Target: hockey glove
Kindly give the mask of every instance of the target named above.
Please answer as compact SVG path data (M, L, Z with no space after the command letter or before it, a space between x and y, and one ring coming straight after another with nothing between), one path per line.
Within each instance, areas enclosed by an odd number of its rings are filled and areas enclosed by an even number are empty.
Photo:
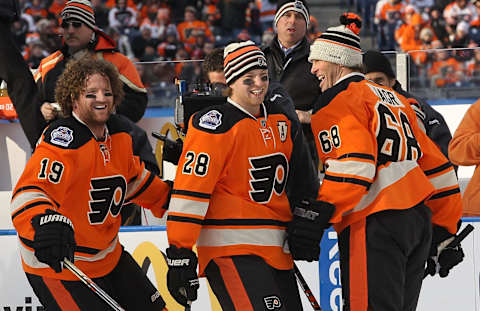
M198 261L195 253L189 249L183 248L178 248L172 244L166 251L167 255L167 263L169 267L167 275L167 286L172 297L180 304L184 306L188 306L188 303L197 299L197 293L199 286L198 276L196 270Z
M330 226L329 222L335 210L335 206L327 202L312 200L302 200L302 201L294 203L293 210L293 218L288 227L288 242L290 250L294 260L300 260L313 261L318 260L320 253L320 243L324 230Z
M57 273L61 272L63 267L62 263L64 258L68 259L72 262L74 262L74 252L76 244L74 236L74 229L71 220L55 211L47 209L44 215L42 214L34 216L31 221L33 227L35 231L33 245L35 255L40 262L47 264Z
M178 165L179 159L182 153L183 145L183 140L179 138L175 141L171 140L167 138L164 142L162 154L162 159L166 161L170 162L176 165Z
M426 273L434 276L437 271L442 278L448 276L450 270L459 263L463 261L464 254L460 244L453 247L447 245L454 240L455 236L448 232L445 228L434 225L433 230L432 241L429 258L427 260Z

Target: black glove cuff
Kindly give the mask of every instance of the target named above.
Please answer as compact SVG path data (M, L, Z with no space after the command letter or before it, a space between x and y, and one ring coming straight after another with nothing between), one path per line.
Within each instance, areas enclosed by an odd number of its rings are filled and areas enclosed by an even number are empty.
M196 269L197 263L198 265L198 260L196 254L192 250L185 248L179 248L174 245L172 245L166 249L167 257L167 265L171 268L181 268L185 267L192 268Z

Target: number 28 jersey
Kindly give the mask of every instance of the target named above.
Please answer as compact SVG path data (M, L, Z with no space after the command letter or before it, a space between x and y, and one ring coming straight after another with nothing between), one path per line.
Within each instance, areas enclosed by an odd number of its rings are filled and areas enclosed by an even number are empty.
M447 229L455 234L462 209L458 183L452 166L437 147L418 126L416 116L406 98L390 89L364 79L362 74L355 73L347 76L323 94L321 105L315 109L311 122L319 156L326 168L325 177L319 192L318 199L330 202L337 207L331 221L337 232L341 232L345 227L371 214L387 209L407 209L425 201L432 211L432 222Z
M58 274L36 258L32 246L34 235L34 230L31 224L31 218L50 209L57 211L72 221L77 245L75 252L75 264L91 278L103 276L112 271L119 259L121 251L118 235L121 219L120 211L124 202L131 201L151 209L155 216L161 217L165 210L163 206L166 202L170 186L145 169L139 158L133 155L131 137L128 133L128 124L113 114L107 122L108 134L105 141L97 141L86 125L72 117L55 121L45 130L42 139L26 166L14 190L11 202L12 221L17 231L20 242L20 250L24 270L28 273L66 280L78 279L67 269Z
M279 105L271 102L261 105L261 116L254 117L228 98L227 103L200 111L191 119L183 149L178 166L167 219L167 230L169 243L180 247L191 248L196 242L198 253L200 275L211 259L218 257L249 254L260 256L270 265L278 269L290 269L294 266L291 255L284 250L287 223L292 219L292 215L287 194L295 196L289 189L292 185L292 192L301 192L311 187L311 196L316 194L315 182L318 183L298 119L287 116ZM299 174L296 181L292 181L294 170Z

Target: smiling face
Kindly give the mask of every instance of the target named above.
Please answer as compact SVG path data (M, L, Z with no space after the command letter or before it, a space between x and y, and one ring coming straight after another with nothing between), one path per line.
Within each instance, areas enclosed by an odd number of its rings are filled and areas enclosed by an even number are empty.
M323 92L331 87L340 79L342 75L341 70L341 66L337 64L320 60L312 60L312 66L311 73L315 75L319 79L320 83L319 86Z
M230 85L232 92L231 99L241 106L253 115L257 115L260 111L260 105L263 101L267 91L269 83L268 78L268 71L265 69L255 69L250 71L249 71L243 75Z
M80 120L84 122L97 137L103 136L104 126L114 109L114 98L109 80L106 76L96 73L89 76L86 80L86 85L85 89L76 100L73 101L73 111Z
M289 48L293 46L301 40L305 36L306 30L306 22L302 14L298 12L290 10L283 14L278 21L276 26L277 28L278 38L284 47Z

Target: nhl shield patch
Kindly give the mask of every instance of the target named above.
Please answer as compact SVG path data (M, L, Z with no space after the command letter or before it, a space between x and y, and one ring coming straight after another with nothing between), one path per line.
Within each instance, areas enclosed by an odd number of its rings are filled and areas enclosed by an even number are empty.
M278 121L277 124L278 131L281 142L285 142L287 138L288 130L288 126L286 121Z
M200 117L199 123L199 127L200 126L207 129L214 130L218 128L222 123L221 121L222 115L221 113L216 110L211 110Z
M52 144L58 145L64 147L68 147L68 146L73 140L73 130L67 127L61 126L52 131L51 134L51 138L50 140Z

